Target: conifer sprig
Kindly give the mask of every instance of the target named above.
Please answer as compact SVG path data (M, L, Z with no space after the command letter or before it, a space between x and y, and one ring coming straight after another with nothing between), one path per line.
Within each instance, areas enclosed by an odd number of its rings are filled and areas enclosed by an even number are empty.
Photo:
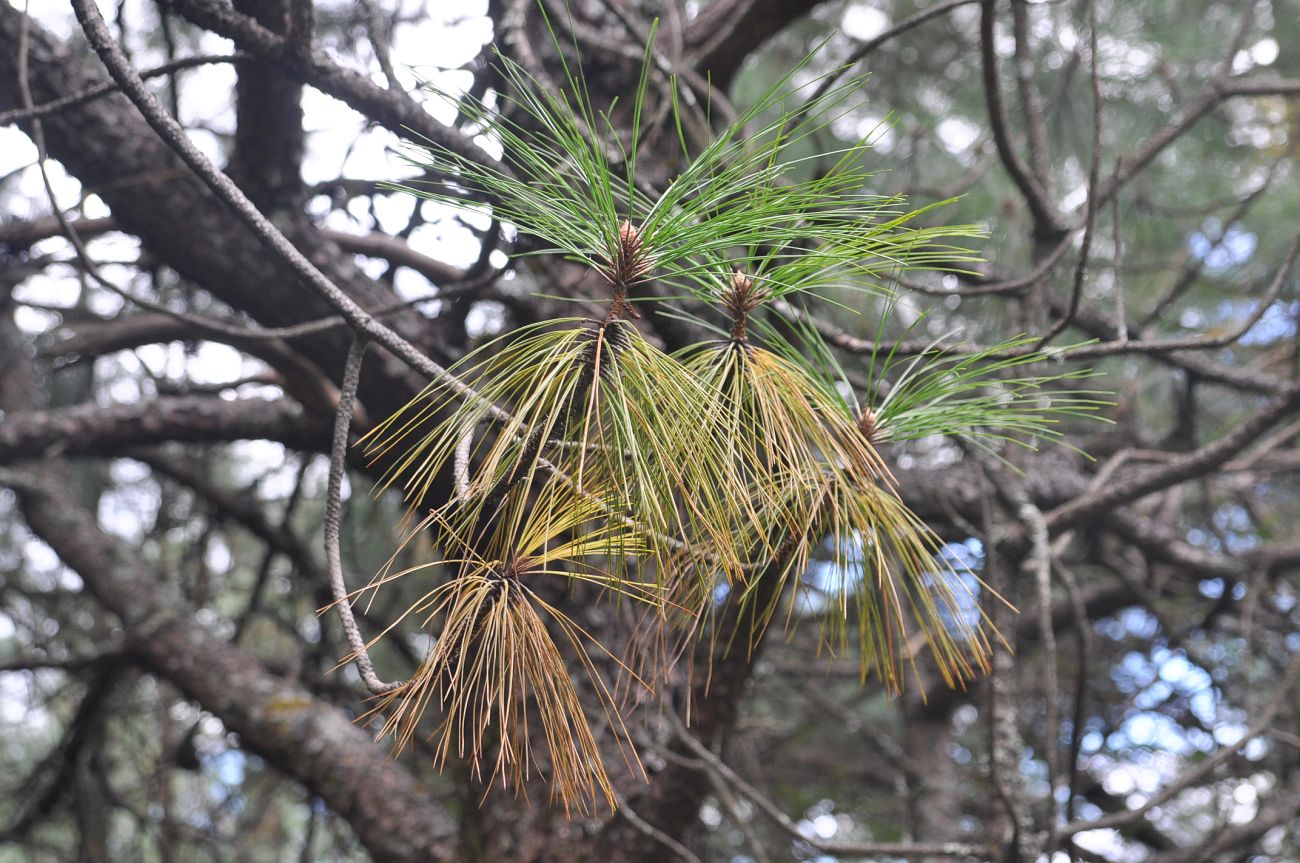
M420 397L365 437L368 457L392 459L381 487L400 481L412 506L427 497L465 435L473 437L471 494L448 515L462 531L471 532L479 519L499 517L495 510L505 492L515 486L574 483L578 492L595 487L606 490L608 513L629 513L642 527L655 553L675 553L677 549L652 542L657 536L702 542L735 564L730 541L731 503L719 484L730 475L731 442L710 432L717 419L703 384L677 360L654 348L624 319L604 321L565 320L548 322L516 332L493 353L486 348L467 357L462 376L478 385L479 400L464 400L444 382L436 382ZM537 465L543 455L563 472L563 478L543 477ZM504 407L510 420L495 422L492 405Z
M904 660L914 660L909 638L916 633L924 637L945 680L957 686L987 666L989 642L978 621L968 621L970 600L959 595L962 579L938 553L940 545L926 526L900 501L872 435L867 434L829 380L819 377L812 364L800 363L749 340L747 321L771 295L737 269L717 292L718 304L733 318L729 339L697 349L687 362L701 379L709 382L729 420L721 432L737 445L735 485L750 489L745 523L736 528L746 536L756 564L772 570L763 577L798 586L818 549L831 547L831 567L839 573L828 590L828 611L824 616L824 643L837 650L848 646L849 621L856 615L857 647L863 670L874 669L891 693L902 689ZM786 590L749 583L742 594L746 602L759 603L750 619L755 627L750 633L717 633L732 642L740 635L754 636L771 621Z
M1033 448L1038 441L1061 441L1065 433L1062 424L1071 419L1099 419L1098 411L1112 403L1104 391L1077 387L1095 374L1083 368L1036 374L1036 368L1056 363L1057 352L1026 350L1038 338L1021 336L968 354L945 353L938 343L934 351L903 361L890 353L872 369L872 380L886 383L884 387L870 387L870 394L887 388L885 396L870 399L860 409L860 421L871 426L873 438L881 442L915 440L932 434L988 441L1005 441Z
M590 583L602 593L661 607L659 587L613 576L602 566L607 560L640 551L640 539L608 524L582 529L602 511L589 503L553 497L530 501L526 495L513 495L509 506L524 513L519 530L487 544L503 549L486 557L468 546L457 531L437 514L430 514L411 534L431 529L446 548L458 548L462 556L440 561L457 569L455 576L424 594L407 610L438 636L417 673L400 688L384 696L371 713L385 717L378 736L392 738L398 751L409 745L426 710L437 706L444 718L434 733L436 760L440 767L451 757L468 760L475 774L489 786L496 780L522 794L530 778L549 775L552 800L569 812L588 813L591 801L603 798L612 810L616 800L604 766L604 758L556 636L577 659L606 725L631 768L641 770L613 697L589 651L604 655L636 681L631 671L590 636L585 629L545 597L546 583ZM422 569L417 567L381 576L370 589ZM534 752L538 740L545 744L544 756Z
M780 110L786 102L815 90L825 75L795 87L791 82L808 61L793 69L696 154L682 150L686 165L657 196L649 193L636 175L640 130L634 123L629 140L620 139L607 112L597 111L580 81L570 78L567 92L552 93L515 62L500 56L498 64L509 91L500 97L517 115L515 120L476 97L441 95L457 104L486 136L501 144L506 171L487 166L432 142L407 152L411 163L442 179L392 186L462 209L482 211L490 200L492 214L551 245L531 254L561 253L607 275L618 268L617 259L627 228L633 228L658 277L672 284L699 281L721 257L743 266L799 256L810 237L856 250L857 260L887 251L892 242L911 243L901 226L917 214L901 209L901 198L864 192L871 173L864 168L868 144L862 140L833 155L833 166L810 177L815 157L788 157L788 153L831 124L861 87L860 78L841 84L805 104L799 113ZM633 105L638 117L645 95L644 75ZM865 227L884 234L902 231L898 237L863 235Z
M465 356L451 381L439 381L364 438L367 456L388 462L380 487L401 486L413 511L431 510L415 528L432 534L454 575L426 591L406 613L437 637L419 673L377 707L399 746L410 741L426 709L436 706L444 716L435 736L439 764L456 756L519 790L536 771L550 773L554 799L570 813L615 796L565 654L575 657L608 727L623 747L622 717L589 649L642 686L665 670L632 673L644 656L672 664L686 642L709 634L735 649L757 637L786 602L788 624L811 591L822 597L823 644L834 651L851 649L895 693L924 643L946 682L956 687L987 666L991 635L965 577L942 555L939 540L904 504L880 446L936 433L1023 442L1059 437L1061 420L1092 414L1104 401L1075 385L1086 372L1037 370L1048 358L1018 339L969 356L929 351L905 362L886 350L870 355L867 392L855 397L831 352L812 327L774 320L764 308L775 299L874 308L882 335L896 298L879 279L913 268L958 268L974 258L957 244L980 233L970 226L926 226L901 197L872 195L867 141L812 157L812 141L842 115L859 79L797 103L823 79L804 75L810 56L695 153L689 149L677 115L681 168L656 192L638 174L648 70L633 96L631 132L620 138L612 107L598 111L582 79L564 65L564 89L552 93L517 64L500 57L502 110L471 96L458 102L481 134L502 147L502 170L430 143L411 160L441 179L409 190L461 209L484 210L542 242L538 254L560 254L601 276L609 291L604 316L548 320L505 334ZM652 279L708 305L716 337L668 355L642 336L634 301ZM613 656L559 609L545 585L585 586L646 608L627 657ZM729 633L710 623L721 594L732 597ZM381 573L372 588L433 568L419 564ZM433 495L450 470L457 474L456 495L443 503Z

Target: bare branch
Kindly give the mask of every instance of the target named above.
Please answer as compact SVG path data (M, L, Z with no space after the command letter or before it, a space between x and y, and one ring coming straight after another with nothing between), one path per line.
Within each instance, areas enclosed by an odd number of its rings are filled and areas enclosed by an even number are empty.
M324 540L329 581L334 600L352 655L363 682L373 694L380 695L400 688L403 684L384 682L377 677L366 644L359 631L351 606L352 599L345 584L340 553L339 537L341 518L341 489L348 448L348 435L354 401L366 344L362 338L355 338L348 354L334 426L331 446L324 526Z
M60 111L79 106L117 91L116 84L102 84L78 93L68 95L39 105L0 112L0 126L27 120L38 119ZM220 55L201 55L179 59L141 72L141 78L146 80L171 74L177 71L207 65L226 63L236 64L248 60L250 55L239 53Z
M1217 441L1179 458L1164 466L1146 469L1125 481L1120 481L1056 508L1046 515L1047 525L1054 530L1092 518L1105 511L1132 501L1151 493L1203 475L1223 464L1257 439L1259 435L1300 408L1300 383L1293 383L1260 409L1243 420Z
M1032 176L1012 143L1008 120L1001 90L994 44L995 12L996 0L981 0L980 46L985 94L995 143L1004 166L1033 214L1036 236L1057 240L1068 228L1050 201L1046 192Z
M742 777L695 737L674 715L670 714L678 737L694 755L706 764L794 839L824 854L839 856L879 855L906 858L938 856L969 858L984 858L998 855L998 850L989 846L957 842L938 843L829 842L800 829L797 823L777 807L770 799Z
M814 92L809 101L814 102L826 94L848 71L882 46L897 37L934 18L944 15L957 8L974 3L980 0L946 0L916 12L864 42L842 63L837 71L826 77Z
M176 440L195 443L213 443L255 439L272 440L300 450L324 451L328 437L328 425L320 415L312 414L290 400L242 399L230 400L204 396L164 397L132 404L105 407L91 403L50 410L6 413L0 425L0 464L9 464L22 459L111 454L129 446L139 446Z
M444 146L471 159L506 170L459 131L440 125L416 102L403 92L380 87L361 75L336 63L318 48L307 55L294 49L289 41L216 0L166 0L176 11L200 26L234 41L241 50L276 63L287 73L342 101L400 136L416 135Z
M388 45L389 34L385 30L383 13L376 0L362 0L362 4L367 14L367 23L369 40L390 90L403 91L399 82L389 54Z
M1097 48L1098 34L1096 0L1088 0L1089 52L1089 76L1092 101L1092 128L1091 151L1087 190L1087 208L1085 212L1084 229L1078 261L1076 265L1070 298L1066 311L1050 328L1035 345L1035 349L1043 348L1068 327L1077 314L1082 296L1100 202L1095 201L1099 182L1102 144L1102 113L1103 107L1098 68Z

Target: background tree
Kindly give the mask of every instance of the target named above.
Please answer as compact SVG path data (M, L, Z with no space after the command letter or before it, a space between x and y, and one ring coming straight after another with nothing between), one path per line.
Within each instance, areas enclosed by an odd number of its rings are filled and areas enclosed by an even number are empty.
M1295 525L1298 421L1295 124L1300 10L1292 0L1166 4L1105 2L599 2L546 5L564 42L575 39L594 105L620 99L610 121L626 129L652 18L662 19L648 83L638 175L653 190L677 172L678 135L699 148L825 39L807 74L868 72L860 105L821 133L820 151L871 137L869 192L907 195L913 207L962 195L927 223L979 223L990 233L974 272L895 273L902 317L882 328L878 307L816 312L772 302L765 323L782 332L816 328L851 381L869 382L878 344L906 362L943 336L964 356L1023 332L1072 349L1060 362L1097 367L1117 396L1113 425L1065 430L1096 462L1059 448L1004 453L1013 467L942 435L881 444L905 501L1019 614L984 603L1014 647L965 690L949 690L919 652L919 679L892 700L874 676L861 684L857 655L818 656L817 591L831 575L813 552L789 639L775 626L752 649L689 655L659 705L629 727L649 774L611 773L618 811L569 820L536 782L528 802L483 784L454 758L440 773L424 740L395 763L355 720L369 691L355 668L332 670L350 648L336 618L316 614L332 597L324 537L330 440L355 332L377 342L361 364L353 426L371 427L491 335L545 319L605 313L607 286L569 263L507 254L536 250L508 224L393 192L381 183L411 173L390 153L408 138L490 166L498 154L474 134L475 111L450 109L415 85L420 78L496 106L503 83L487 43L541 81L563 80L552 37L532 0L450 11L417 3L177 0L117 4L98 28L88 0L0 7L0 301L0 567L0 716L5 724L0 857L22 859L732 860L908 858L1288 860L1300 810ZM358 493L383 474L354 452L341 524L341 569L356 586L391 555L403 501ZM375 647L374 675L408 679L428 648L414 628ZM669 350L696 339L691 326L650 303L636 326ZM379 633L415 596L401 585L357 611L365 634ZM131 67L188 136L144 115ZM591 627L618 625L575 593L556 600ZM670 73L682 83L680 131L668 106ZM715 609L721 627L742 609L728 598ZM212 157L241 193L201 169ZM430 494L455 493L450 470ZM429 559L419 536L406 553Z

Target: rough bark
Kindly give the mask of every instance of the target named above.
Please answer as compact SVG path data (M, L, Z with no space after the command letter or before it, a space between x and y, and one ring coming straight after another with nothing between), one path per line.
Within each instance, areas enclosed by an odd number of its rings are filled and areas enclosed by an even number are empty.
M446 840L453 822L429 790L393 761L345 711L321 701L299 685L273 674L247 654L196 625L182 599L166 587L166 580L142 567L119 541L105 534L76 497L64 467L55 461L32 466L14 483L27 524L83 580L88 594L120 619L127 652L146 669L176 686L239 735L242 745L297 780L351 824L361 842L377 860L411 863L454 859ZM0 368L5 368L0 404L8 416L26 410L40 416L40 401L7 303L0 303Z
M186 279L267 326L282 326L329 317L333 310L297 280L293 273L249 232L174 155L123 97L115 95L47 117L43 123L50 153L81 181L85 190L101 196L122 228L138 236L146 248ZM41 102L107 82L107 75L82 48L62 44L33 24L29 34L30 81L35 101ZM365 308L389 307L398 299L390 289L365 277L346 253L312 229L305 227L291 236L300 249ZM411 377L396 360L379 351L366 366L362 387L374 415L385 415L406 402L424 383ZM0 7L0 107L17 106L17 45L23 12L8 5ZM335 380L340 377L349 334L337 329L298 340L294 347ZM413 343L428 349L439 341L435 325L410 311L389 316L384 321Z
M687 30L686 41L697 52L696 69L724 91L739 70L742 62L767 40L793 22L821 4L825 0L718 0L705 6Z
M231 401L209 396L165 397L128 405L103 407L90 403L52 410L8 411L0 425L0 465L23 459L42 458L52 459L75 455L104 455L124 448L180 440L198 443L260 439L276 441L292 448L323 451L329 440L329 421L310 414L291 401L248 398Z

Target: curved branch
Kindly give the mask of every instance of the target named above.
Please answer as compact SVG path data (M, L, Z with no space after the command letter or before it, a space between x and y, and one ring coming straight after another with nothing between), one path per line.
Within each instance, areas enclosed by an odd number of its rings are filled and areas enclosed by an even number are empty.
M347 358L339 403L332 434L324 523L324 539L329 584L352 655L350 659L354 662L366 687L376 696L401 688L403 684L383 681L377 676L365 642L361 635L352 610L352 599L347 590L344 578L340 550L341 501L342 483L347 455L350 419L366 345L360 338L354 339Z
M102 455L129 447L173 441L189 443L209 443L256 439L272 440L296 449L323 451L329 438L328 422L288 400L272 401L252 398L229 400L205 396L201 397L163 397L142 403L104 407L91 403L50 410L5 413L0 424L0 465L27 458L51 458L72 455Z
M1055 530L1090 519L1149 494L1209 473L1258 439L1259 435L1300 408L1300 382L1291 385L1216 441L1163 466L1147 469L1124 481L1118 481L1056 508L1046 515L1048 528Z
M162 580L140 568L121 545L104 533L72 496L69 484L42 478L17 489L29 526L82 578L89 593L121 619L129 652L147 669L170 682L239 735L241 744L300 782L351 824L362 844L377 860L411 863L454 859L446 841L455 828L451 817L411 775L396 765L344 711L321 701L300 686L272 674L255 659L197 626L183 604L160 588Z
M994 139L1001 161L1032 213L1036 236L1055 240L1067 232L1067 227L1042 188L1033 177L1011 141L1008 118L1003 100L997 66L998 62L994 45L994 9L996 0L982 0L980 27L980 45L984 87Z
M690 23L683 34L690 61L701 74L706 74L715 86L726 89L743 61L768 39L825 1L823 0L719 0L705 6L697 18Z
M299 782L348 822L374 859L396 863L452 860L446 838L454 832L454 821L434 797L405 770L397 766L343 710L322 701L297 684L273 674L251 656L195 624L192 610L166 586L172 582L143 567L120 541L106 534L77 498L75 485L59 463L46 463L27 473L5 470L2 479L18 493L19 504L29 526L84 583L85 592L120 620L125 652L146 669L176 686L240 737L241 744ZM0 408L8 412L0 432L8 431L17 410L37 417L67 412L41 410L42 402L4 296L0 296Z
M60 111L78 106L118 91L115 84L104 83L90 87L85 90L27 108L21 108L0 112L0 126L26 120L38 119ZM179 59L142 72L141 77L145 80L170 74L180 70L206 65L225 63L238 63L248 59L248 55L235 53L224 55L201 55Z
M165 4L196 24L219 35L233 40L242 50L275 63L286 73L345 103L399 136L424 138L461 155L503 171L507 169L457 130L440 124L418 103L401 91L380 87L361 75L334 62L322 51L303 52L295 49L288 39L272 32L252 19L215 0L166 0Z

